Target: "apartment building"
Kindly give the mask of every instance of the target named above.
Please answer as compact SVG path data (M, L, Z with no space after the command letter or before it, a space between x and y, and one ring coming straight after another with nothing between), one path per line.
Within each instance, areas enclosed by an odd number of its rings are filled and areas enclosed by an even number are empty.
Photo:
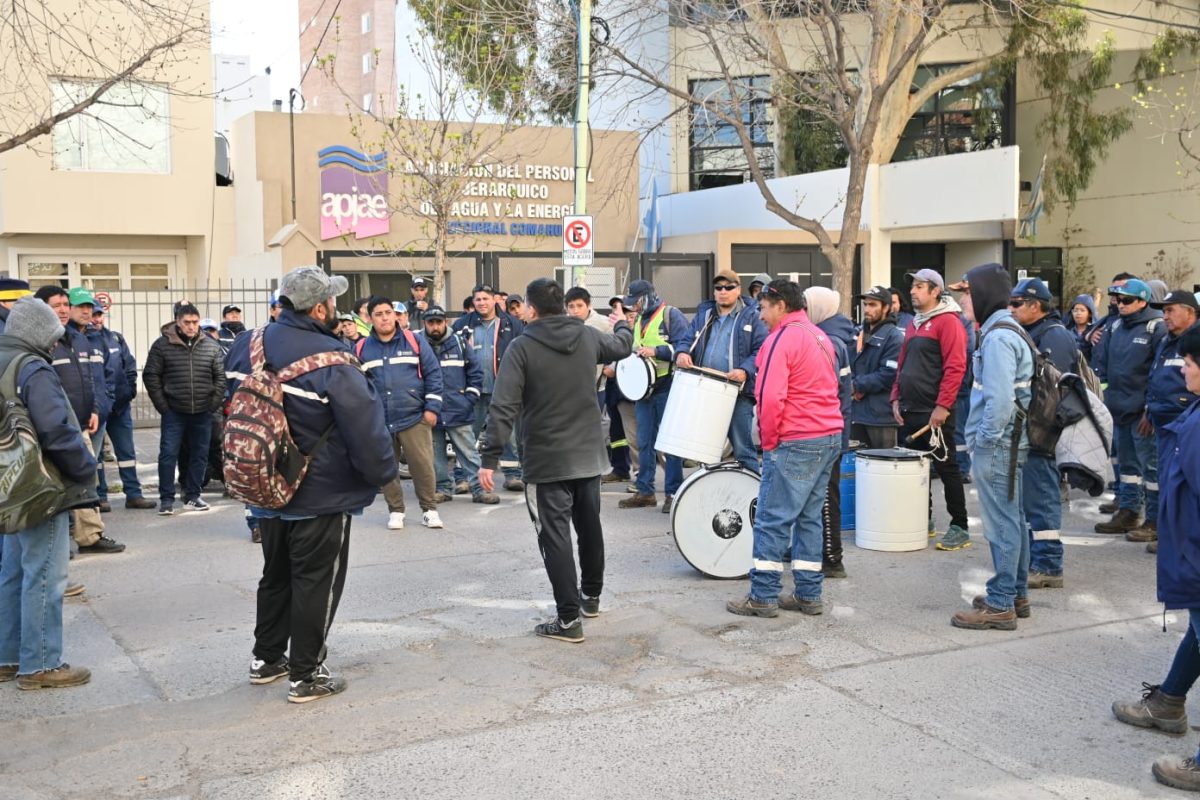
M299 35L301 86L306 111L329 114L368 111L386 118L395 114L397 97L395 40L397 0L346 0L336 3L319 0L298 0L300 26ZM328 59L323 66L319 59Z

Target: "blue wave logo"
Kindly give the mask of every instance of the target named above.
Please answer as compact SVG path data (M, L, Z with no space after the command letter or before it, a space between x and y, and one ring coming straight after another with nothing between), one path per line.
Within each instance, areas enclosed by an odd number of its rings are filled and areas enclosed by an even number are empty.
M370 156L348 147L340 145L334 145L318 150L319 162L319 167L323 168L335 164L343 165L362 173L375 173L387 170L386 159L386 153L383 152Z

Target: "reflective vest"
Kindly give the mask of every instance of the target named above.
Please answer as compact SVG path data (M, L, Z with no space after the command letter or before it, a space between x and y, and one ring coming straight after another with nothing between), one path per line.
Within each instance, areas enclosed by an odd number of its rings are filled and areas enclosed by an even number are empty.
M660 346L670 346L669 340L664 337L661 329L663 320L668 308L667 303L661 303L659 307L647 321L640 314L634 327L634 333L633 350L635 351L640 347L656 348ZM671 366L669 362L654 358L655 371L658 378L663 378L670 372Z

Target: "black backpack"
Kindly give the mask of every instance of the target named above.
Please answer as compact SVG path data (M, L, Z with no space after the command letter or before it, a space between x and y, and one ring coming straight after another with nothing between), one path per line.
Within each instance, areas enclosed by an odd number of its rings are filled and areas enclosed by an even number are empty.
M37 357L31 353L7 349L0 350L0 534L14 534L45 521L64 509L67 491L60 474L54 466L42 457L38 439L26 406L18 397L17 380L21 367Z

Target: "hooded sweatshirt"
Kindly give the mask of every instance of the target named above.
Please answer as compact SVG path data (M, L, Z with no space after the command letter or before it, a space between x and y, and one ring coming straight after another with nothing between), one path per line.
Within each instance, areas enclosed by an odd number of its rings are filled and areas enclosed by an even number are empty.
M965 435L967 446L971 452L981 448L1002 448L1010 445L1018 403L1027 408L1031 395L1030 383L1033 375L1033 352L1008 308L1013 285L1007 271L1001 264L989 263L973 268L966 276L970 289L974 318L981 323L981 344L975 356L975 378L970 401L970 412ZM1026 434L1022 430L1021 442L1027 442Z
M953 410L967 367L967 335L959 316L961 308L952 298L943 294L937 305L931 310L917 314L907 328L898 363L896 382L892 389L891 400L900 402L901 410L919 415L930 413L937 407Z
M607 464L600 413L595 391L595 367L630 355L633 331L624 320L617 323L612 334L604 334L567 315L554 315L534 320L509 346L498 373L480 451L483 468L497 469L503 448L515 426L521 431L523 477L532 484L594 478L606 470Z
M1079 295L1074 298L1068 307L1067 319L1063 322L1075 338L1076 346L1090 364L1092 351L1092 344L1089 337L1094 330L1097 323L1097 314L1095 304L1091 295ZM1072 313L1075 306L1083 304L1088 310L1090 315L1088 324L1082 333L1076 327Z
M804 291L808 310L809 319L828 335L836 350L839 381L839 403L844 422L843 435L843 447L847 447L849 440L849 427L852 397L851 356L855 349L856 334L853 323L838 311L841 296L835 291L824 287L812 286Z

